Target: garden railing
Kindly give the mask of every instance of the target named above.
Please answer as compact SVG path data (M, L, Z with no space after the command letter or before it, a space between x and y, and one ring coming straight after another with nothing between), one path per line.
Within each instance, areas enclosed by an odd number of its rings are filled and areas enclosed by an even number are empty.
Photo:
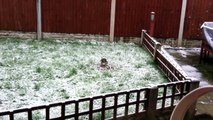
M45 113L41 118L48 120L59 120L72 119L76 120L83 119L88 119L90 120L99 119L103 120L108 119L142 119L142 118L146 119L150 119L154 120L158 114L162 111L168 108L169 109L173 108L181 98L192 90L198 87L199 83L198 81L184 81L180 82L173 82L161 85L154 87L131 90L113 93L84 98L73 100L61 102L38 106L8 111L1 111L0 114L1 118L5 120L9 119L11 120L15 120L15 116L18 114L22 114L26 119L31 120L35 119L35 115L36 111L42 111ZM85 109L81 109L78 107L82 104L86 105ZM58 110L58 113L53 115L51 112L54 112L54 110ZM125 100L121 102L118 100L121 98L125 98ZM100 105L96 105L97 101L99 101ZM56 117L50 117L54 115ZM176 89L178 86L179 90Z
M144 30L142 30L140 44L144 46L149 52L153 57L154 59L157 63L157 64L163 72L168 78L171 82L176 81L180 81L189 79L188 77L183 74L182 75L182 70L179 69L173 65L163 53L160 49L161 48L161 44L158 42L152 37Z
M40 118L46 120L63 120L67 119L72 120L87 119L92 120L99 119L103 120L108 119L115 119L119 120L128 119L133 119L135 120L140 119L155 120L163 111L168 110L172 110L181 98L191 91L199 86L199 81L192 81L188 79L173 65L172 65L162 53L159 48L161 44L156 41L143 30L140 43L145 46L154 58L158 65L171 82L153 87L144 88L118 92L106 94L72 100L31 107L18 109L14 110L4 111L0 111L0 119L8 120L14 120L16 115L20 114L26 117L24 119L31 120L38 119L35 114L38 110L44 112ZM56 109L58 111L55 113ZM123 101L120 100L123 99Z

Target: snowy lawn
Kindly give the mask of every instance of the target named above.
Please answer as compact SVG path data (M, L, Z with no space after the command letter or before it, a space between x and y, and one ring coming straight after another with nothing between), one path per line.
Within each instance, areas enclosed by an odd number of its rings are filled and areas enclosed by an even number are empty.
M139 88L155 85L162 83L167 82L165 76L158 70L149 54L141 48L134 44L130 43L114 43L91 41L60 40L48 40L40 41L28 39L26 40L10 38L0 38L0 111L3 110L14 109L30 105L38 105L46 103L60 101L105 93L109 93L114 91L118 91ZM100 69L99 67L101 58L106 58L112 69Z

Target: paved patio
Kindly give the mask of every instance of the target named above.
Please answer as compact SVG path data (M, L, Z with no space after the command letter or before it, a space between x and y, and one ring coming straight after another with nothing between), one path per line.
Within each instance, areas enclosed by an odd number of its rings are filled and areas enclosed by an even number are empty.
M213 85L213 56L209 56L211 57L205 62L207 63L199 63L200 48L169 48L165 50L171 55L171 56L181 67L186 73L188 76L193 78L194 79L200 80L200 86ZM207 94L199 98L196 109L197 109L197 115L200 114L208 114L212 116L213 118L213 92L208 94Z

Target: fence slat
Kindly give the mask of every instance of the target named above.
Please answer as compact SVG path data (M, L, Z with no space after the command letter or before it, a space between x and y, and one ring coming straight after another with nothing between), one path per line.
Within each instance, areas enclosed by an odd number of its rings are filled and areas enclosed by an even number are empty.
M79 116L79 101L76 101L75 104L75 120L78 120Z
M128 116L128 112L129 100L130 96L129 98L130 93L128 91L126 94L126 100L125 105L126 103L125 108L125 116Z
M32 110L30 108L28 111L28 120L32 120Z
M9 115L10 120L14 120L14 115L12 111Z
M150 88L146 94L147 94L147 99L148 99L146 104L146 108L147 112L146 111L146 116L148 120L156 120L155 113L156 115L156 107L157 103L158 89L157 87L152 87L154 88Z
M114 106L113 115L113 119L116 120L117 116L117 112L118 98L118 94L115 94L114 99Z
M64 119L65 119L65 104L63 103L61 107L61 118Z
M102 107L101 116L101 120L105 120L105 109L106 105L105 107L106 102L106 98L107 97L103 96L102 101Z
M89 104L89 120L92 120L93 118L93 98L91 98Z
M50 118L50 107L48 106L46 106L46 120L49 120Z

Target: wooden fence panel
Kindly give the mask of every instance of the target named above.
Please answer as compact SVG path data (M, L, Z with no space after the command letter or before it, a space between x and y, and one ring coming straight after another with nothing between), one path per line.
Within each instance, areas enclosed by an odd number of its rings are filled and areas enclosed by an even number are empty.
M96 34L109 34L111 1L112 0L47 0L42 0L42 14L43 32L71 33ZM177 38L179 29L180 16L181 10L182 0L123 0L116 0L117 4L116 5L115 32L115 36L132 37L139 37L141 29L149 29L150 19L150 12L153 11L156 13L154 36L157 38ZM36 0L0 0L0 30L10 30L14 31L35 32L36 30ZM184 34L184 38L191 39L199 39L203 38L201 32L200 28L201 24L205 21L213 21L213 0L188 0L185 21Z
M178 36L178 32L180 16L181 8L181 1L167 0L160 1L158 0L117 0L116 13L115 34L117 36L132 36L139 37L142 29L149 29L150 19L150 12L154 11L156 14L156 21L154 35L156 37L174 37L174 38Z
M201 39L203 38L201 29L200 28L200 27L204 21L213 21L213 1L211 0L188 0L187 10L186 14L185 23L184 34L184 38L191 39Z
M29 32L36 31L36 1L34 0L21 0L23 1L17 0L0 0L0 30L7 30L20 31Z
M110 9L111 1L109 0L53 0L55 1L49 0L43 0L42 3L42 11L43 31L46 32L53 32L74 33L95 34L109 34L110 16Z

